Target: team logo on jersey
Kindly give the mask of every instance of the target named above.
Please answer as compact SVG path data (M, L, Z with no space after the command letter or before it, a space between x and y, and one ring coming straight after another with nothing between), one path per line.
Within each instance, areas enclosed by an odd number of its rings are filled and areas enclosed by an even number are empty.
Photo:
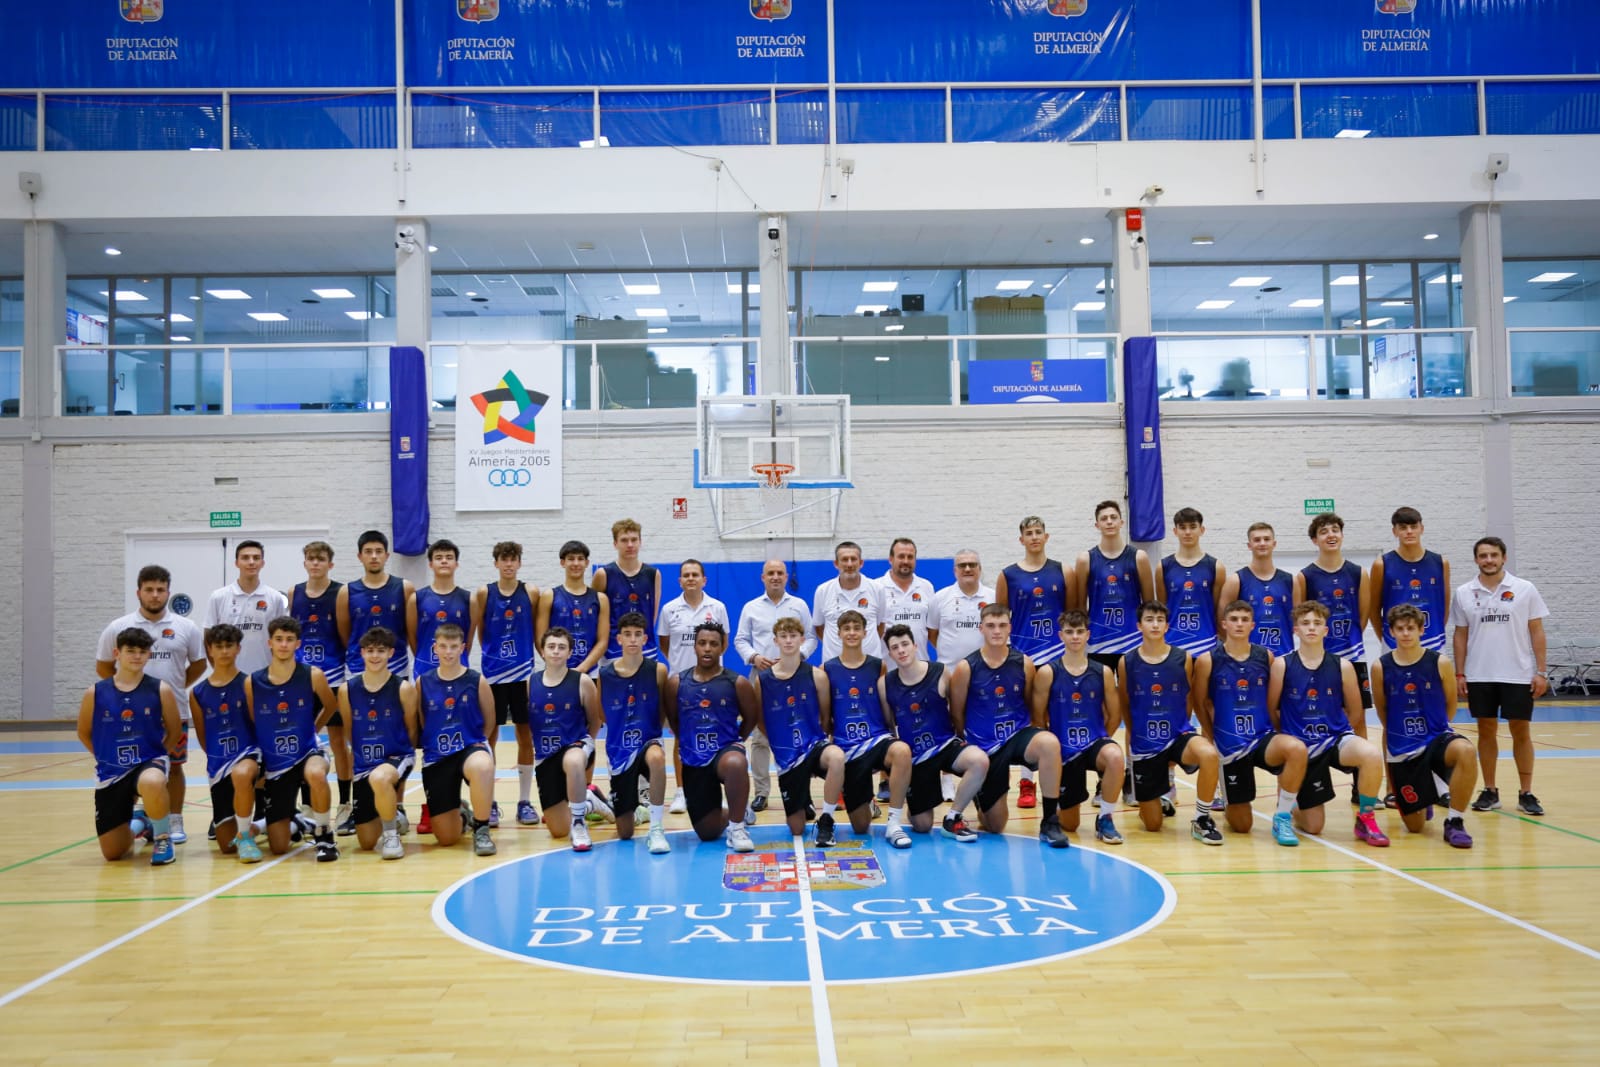
M174 637L174 630L170 628L166 628L162 630L161 635L163 639L170 639Z
M794 706L796 703L796 697L792 694L787 697L786 702L788 706Z
M1192 591L1194 587L1194 582L1191 580L1185 580L1182 588L1186 591Z
M1314 700L1319 696L1319 691L1315 688L1309 688L1306 692L1306 698L1310 700Z
M500 13L500 0L457 0L457 14L463 20L478 23L492 21L498 18Z
M438 610L435 614L435 619L438 621L445 621L448 617L448 612L444 610Z
M911 598L914 602L920 602L922 599L921 594L913 591Z
M506 609L504 612L503 617L508 620L514 619L514 612L510 609Z
M1120 581L1119 576L1115 573L1108 573L1106 577L1106 581L1108 585L1115 586Z
M1250 686L1250 680L1245 678L1241 678L1236 681L1236 688L1242 690L1247 690Z
M134 718L134 711L130 708L124 708L121 713L121 718L126 722L131 722Z
M700 708L709 708L711 705L711 700L702 698L699 703Z
M382 607L377 604L373 604L369 609L369 614L373 616L379 616L382 612Z
M1003 696L1007 690L1004 685L996 685L993 692L997 696Z
M276 707L276 710L281 713L287 713L290 709L287 701L279 701Z
M792 0L749 0L750 13L757 19L766 20L781 20L790 16L792 9Z
M1047 7L1048 13L1054 16L1069 18L1080 16L1087 12L1089 0L1049 0Z
M1159 683L1151 685L1151 691L1152 695L1159 696L1164 692L1164 686Z
M267 602L263 599L256 601L255 610L260 611L264 611L267 606Z
M315 624L319 622L320 616L314 613L313 613L308 616L307 622L311 624Z
M1031 592L1035 596L1042 596L1044 591L1042 586L1034 586Z
M471 401L483 417L483 441L486 446L508 438L527 444L535 444L535 418L550 397L545 394L527 389L513 371L506 370L495 387L473 396ZM516 407L517 414L511 419L506 416L503 410L513 403Z
M1345 595L1345 591L1341 588L1336 588L1331 592L1335 600L1342 600Z
M378 718L378 711L374 708L368 710L367 717L369 721L376 721Z
M120 9L122 18L126 21L137 23L147 23L159 21L164 15L164 0L120 0Z
M1420 580L1415 578L1412 578L1409 583L1410 588L1415 589L1420 589L1422 584Z
M1073 692L1071 695L1071 699L1074 704L1082 703L1083 695L1079 692Z
M851 697L857 697L861 694L859 688L853 686L847 691Z
M868 604L868 600L865 596L857 599L857 607L866 607Z
M1376 8L1378 13L1389 15L1402 15L1414 13L1418 0L1376 0Z
M1271 594L1263 595L1263 599L1262 601L1264 606L1270 606L1275 603L1275 599Z
M1417 685L1413 682L1407 682L1404 686L1404 691L1408 693L1415 693L1417 690Z
M909 710L914 713L920 712L922 709L920 702L912 701L909 707Z
M219 704L219 714L226 716L230 711L230 704L226 701L224 701Z
M1514 593L1510 590L1501 591L1500 598L1501 602L1510 602L1514 600Z
M456 698L447 696L442 704L446 710L452 710L456 704Z

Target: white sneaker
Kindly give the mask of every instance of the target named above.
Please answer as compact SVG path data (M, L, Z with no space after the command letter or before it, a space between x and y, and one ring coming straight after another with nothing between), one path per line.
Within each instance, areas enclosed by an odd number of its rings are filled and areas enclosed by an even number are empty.
M886 828L885 835L887 843L895 849L908 849L912 847L912 838L901 823L891 823Z
M398 860L404 858L405 850L397 829L385 831L381 834L379 845L379 854L383 860Z
M184 827L183 814L174 812L170 816L170 838L173 844L182 844L188 839Z
M587 852L591 850L592 846L591 838L586 823L581 820L573 820L570 832L571 849L578 852Z
M602 820L607 823L615 823L615 814L609 799L592 783L587 789L588 803L586 818L590 821Z
M661 826L651 826L646 839L647 848L650 853L656 855L666 854L670 852L671 848L664 830Z
M398 835L403 836L409 833L411 828L410 820L403 809L397 810L396 817L396 831Z
M730 827L726 834L727 847L732 851L739 853L749 853L754 851L754 844L748 831L742 827L736 828Z
M669 808L669 812L675 814L681 814L686 813L686 797L684 792L681 788L676 791Z
M636 825L650 825L650 809L648 805L642 803L636 806L634 814Z

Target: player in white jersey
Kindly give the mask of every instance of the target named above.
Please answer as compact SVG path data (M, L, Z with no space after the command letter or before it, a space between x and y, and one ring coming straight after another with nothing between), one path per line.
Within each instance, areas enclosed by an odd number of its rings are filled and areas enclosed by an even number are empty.
M661 607L656 632L662 661L666 663L670 674L676 675L695 666L694 634L697 626L714 621L726 629L731 629L726 607L722 602L704 592L706 578L704 565L696 559L686 559L680 565L679 583L683 593ZM682 787L682 769L681 756L673 745L674 781L679 783L670 810L675 813L686 812L686 799Z
M247 675L266 667L271 658L268 649L267 622L288 614L288 601L283 593L261 582L260 573L264 565L264 549L259 541L242 540L235 547L235 563L238 575L236 582L212 592L201 624L204 629L223 622L239 628L243 636L237 660L238 669Z
M884 653L881 637L885 618L883 596L879 586L861 575L862 551L857 543L845 540L836 546L833 559L838 575L818 586L813 597L812 615L816 636L822 644L822 659L826 661L840 655L843 646L838 633L838 619L846 611L856 611L865 618L867 629L863 650L866 655L882 658Z

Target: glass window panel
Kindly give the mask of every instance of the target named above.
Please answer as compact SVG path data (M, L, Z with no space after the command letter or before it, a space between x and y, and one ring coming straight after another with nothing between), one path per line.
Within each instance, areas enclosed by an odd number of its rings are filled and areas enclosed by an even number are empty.
M45 103L46 148L53 151L216 150L222 149L221 96L176 95L51 95Z
M231 354L233 381L233 410L237 413L290 412L343 412L381 410L387 408L387 347L371 349L297 348L235 349Z
M477 93L461 90L446 93L417 90L412 93L413 145L418 148L524 148L575 147L594 136L594 101L592 93Z
M1511 260L1503 264L1506 325L1510 328L1510 355L1513 396L1551 396L1594 395L1600 392L1600 259Z
M230 98L231 149L393 149L396 132L394 92L327 95L234 93Z

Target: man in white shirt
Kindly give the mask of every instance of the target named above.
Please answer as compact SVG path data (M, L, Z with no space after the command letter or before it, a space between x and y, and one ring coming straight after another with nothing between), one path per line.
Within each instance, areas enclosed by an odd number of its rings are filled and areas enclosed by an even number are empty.
M865 579L861 573L863 559L860 547L856 542L844 541L837 545L834 552L834 563L839 575L819 585L814 594L812 612L815 633L822 643L824 662L840 655L843 648L838 632L838 618L846 611L856 611L866 619L867 630L862 649L865 654L883 659L886 653L881 640L885 615L883 594L877 583Z
M892 542L889 554L890 570L876 582L881 590L884 615L882 621L885 627L897 624L906 625L913 631L918 658L926 658L929 623L935 592L932 583L916 574L917 549L911 538L899 537Z
M786 591L787 569L782 560L768 560L763 564L762 577L765 588L764 595L750 600L742 609L734 644L736 652L754 673L767 669L779 658L780 653L773 639L773 624L779 617L790 616L798 618L809 636L813 628L812 616L804 601ZM751 808L758 812L766 808L771 789L771 750L761 729L755 728L746 743L754 790ZM801 648L802 659L807 659L816 648L816 638L807 636Z
M259 541L242 540L235 547L235 562L239 578L233 583L212 593L202 622L205 629L222 622L239 627L243 636L237 660L237 668L248 675L266 667L270 659L267 642L267 622L288 614L288 602L283 593L261 582L260 573L264 565L264 549Z
M176 845L186 840L181 810L187 792L183 766L186 761L190 711L187 689L204 674L207 668L202 631L195 623L169 611L170 571L158 565L147 565L139 571L136 585L139 609L109 623L99 639L96 657L96 668L99 678L110 678L115 673L116 635L126 628L137 627L150 635L154 641L145 673L171 686L184 723L182 748L171 761L168 782L171 839Z
M694 559L686 559L680 566L680 585L683 593L661 607L656 629L663 659L672 674L678 674L695 666L694 634L696 626L708 622L717 622L726 629L731 629L726 608L722 602L704 592L706 578L703 563Z
M1497 719L1503 717L1508 721L1519 780L1518 810L1527 815L1540 816L1545 812L1531 790L1534 760L1531 726L1534 700L1548 692L1546 642L1543 620L1550 612L1535 586L1505 571L1506 543L1497 537L1483 537L1473 547L1479 576L1456 589L1450 613L1458 688L1478 726L1478 750L1484 785L1471 807L1478 812L1501 807L1496 781L1498 752Z
M954 556L955 583L936 591L928 620L929 637L935 648L938 660L950 667L961 661L983 644L979 621L981 607L995 601L995 589L982 583L979 554L970 549L963 549Z

